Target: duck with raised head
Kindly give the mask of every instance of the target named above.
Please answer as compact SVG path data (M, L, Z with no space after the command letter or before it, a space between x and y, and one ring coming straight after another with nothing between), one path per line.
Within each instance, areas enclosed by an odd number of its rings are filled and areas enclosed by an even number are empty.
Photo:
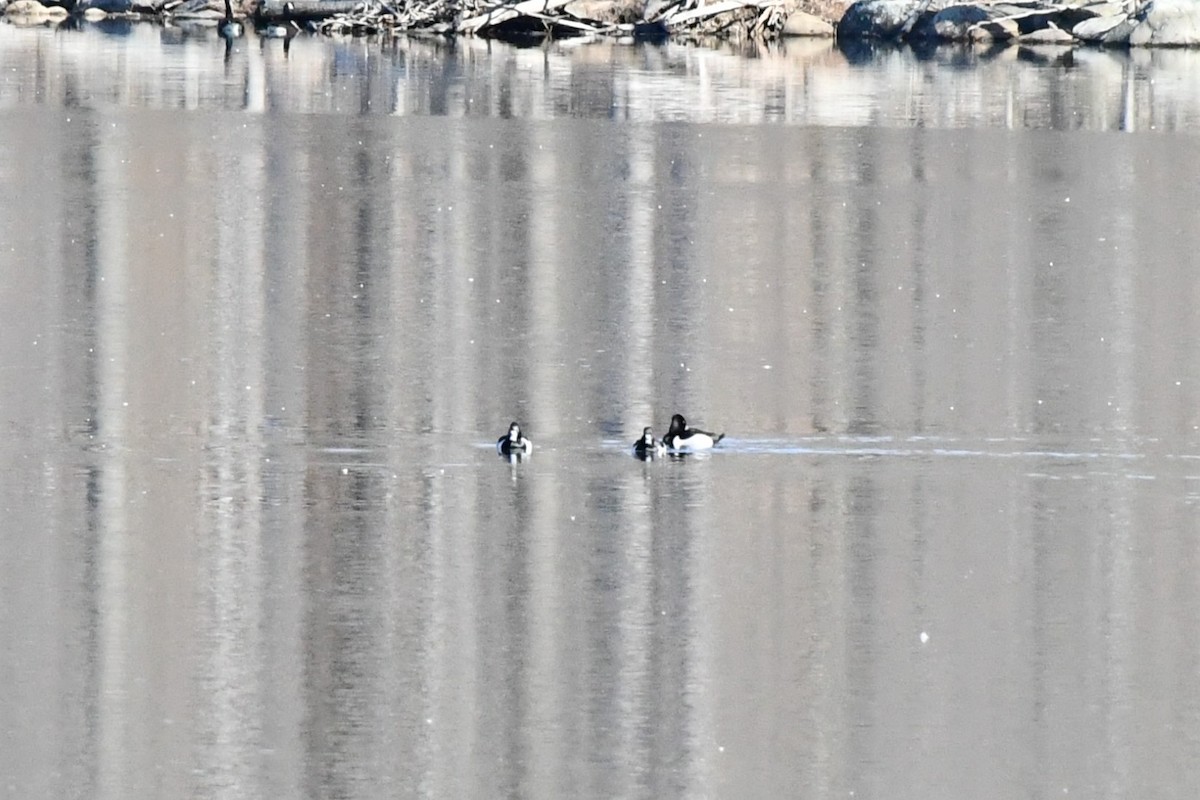
M724 433L716 434L710 432L687 427L686 419L680 414L674 414L668 431L662 441L669 450L699 450L712 448L724 438Z
M633 444L633 452L638 458L645 459L652 459L665 453L665 445L654 437L651 427L645 427L642 436Z
M225 10L225 15L219 25L218 29L221 36L227 39L231 39L241 37L243 33L243 24L239 21L234 19L232 9L231 0L224 0Z
M531 453L533 448L532 442L523 435L519 424L515 420L510 426L508 433L497 440L497 452L502 455L527 455Z

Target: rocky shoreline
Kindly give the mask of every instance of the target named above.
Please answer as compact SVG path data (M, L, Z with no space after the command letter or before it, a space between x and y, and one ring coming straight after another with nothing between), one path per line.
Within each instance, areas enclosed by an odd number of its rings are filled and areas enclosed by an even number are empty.
M527 0L504 3L485 0L244 0L234 4L233 16L252 20L262 33L289 36L301 31L333 35L411 34L471 35L520 40L582 36L609 36L638 39L769 41L786 36L836 37L844 41L887 41L926 45L945 42L1018 43L1026 45L1200 46L1200 0L978 0L969 3L950 0L719 0ZM169 25L186 21L217 24L226 17L220 0L0 0L6 19L18 24L53 24L75 16L93 20L114 16L158 19Z

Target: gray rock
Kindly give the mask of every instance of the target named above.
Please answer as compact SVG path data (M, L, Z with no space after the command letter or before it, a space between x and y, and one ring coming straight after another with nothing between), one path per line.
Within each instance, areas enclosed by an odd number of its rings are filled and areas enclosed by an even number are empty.
M45 13L45 7L35 0L13 0L13 2L6 4L5 14L10 17L22 17L43 16Z
M77 11L98 10L109 14L125 13L131 11L131 0L79 0L76 6Z
M562 7L564 12L578 19L610 24L638 22L642 17L644 9L640 3L618 2L618 0L573 0Z
M1004 19L989 20L979 23L971 27L968 32L968 38L972 41L980 42L1005 41L1013 39L1020 35L1020 30L1015 20L1011 18L1002 18Z
M891 40L898 39L906 33L909 26L926 4L923 0L859 0L849 7L837 25L837 37L843 39L872 39Z
M1079 40L1093 44L1112 45L1127 45L1132 31L1137 25L1136 21L1124 15L1097 17L1079 23L1071 29L1071 33Z
M930 24L934 36L939 39L950 41L966 41L969 37L969 31L973 25L987 20L991 18L986 10L978 6L970 5L956 5L945 8L933 15Z
M1069 33L1052 24L1046 28L1037 30L1019 37L1019 41L1023 44L1073 44L1077 40Z
M1129 43L1136 46L1189 46L1200 45L1200 0L1152 0L1139 22L1130 34Z
M836 33L832 24L821 18L803 11L795 11L788 15L781 33L786 36L832 37Z

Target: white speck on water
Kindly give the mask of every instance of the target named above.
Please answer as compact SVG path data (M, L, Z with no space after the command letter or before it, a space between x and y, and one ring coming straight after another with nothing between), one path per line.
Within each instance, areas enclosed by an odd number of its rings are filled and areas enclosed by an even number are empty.
M343 475L347 475L349 474L349 470L347 467L343 467L341 471L342 476Z
M1070 201L1070 197L1069 196L1065 198L1064 197L1064 202L1067 203L1071 202Z
M722 746L718 746L718 752L719 752L723 753L725 750L726 749Z
M919 637L922 644L928 643L930 637L928 633L922 630Z
M576 519L577 518L573 515L570 516L570 521L574 522Z
M770 370L772 369L772 365L768 364L764 364L762 368L765 370Z

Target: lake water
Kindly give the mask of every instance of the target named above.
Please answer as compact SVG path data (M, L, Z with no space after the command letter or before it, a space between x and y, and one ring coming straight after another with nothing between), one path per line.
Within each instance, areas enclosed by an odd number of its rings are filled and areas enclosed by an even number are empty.
M240 40L229 52L213 33L137 25L67 31L0 25L0 788L5 797L1177 798L1200 787L1200 63L1200 53L1034 50L843 53L828 43L790 43L753 52L600 44L521 49L475 41ZM645 424L661 434L674 411L728 436L714 453L640 463L628 449ZM510 464L492 446L515 418L536 442L533 457Z

